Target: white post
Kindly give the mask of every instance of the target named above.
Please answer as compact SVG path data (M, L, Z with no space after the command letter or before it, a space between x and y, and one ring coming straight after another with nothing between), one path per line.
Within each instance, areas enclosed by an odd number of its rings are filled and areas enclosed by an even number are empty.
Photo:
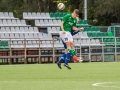
M84 20L87 20L87 0L84 0Z

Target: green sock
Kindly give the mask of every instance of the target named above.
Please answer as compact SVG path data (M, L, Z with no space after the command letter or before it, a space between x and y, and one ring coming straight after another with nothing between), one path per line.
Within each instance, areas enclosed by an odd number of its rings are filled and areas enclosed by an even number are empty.
M76 52L75 49L68 48L69 53L73 56L76 56Z
M73 56L74 56L74 51L70 48L68 48L69 53Z
M73 50L72 48L73 56L76 56L76 52L74 48Z

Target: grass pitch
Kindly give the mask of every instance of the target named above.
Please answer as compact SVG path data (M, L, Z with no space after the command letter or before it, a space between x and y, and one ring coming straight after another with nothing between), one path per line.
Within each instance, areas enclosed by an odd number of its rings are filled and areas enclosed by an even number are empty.
M120 63L118 62L111 62L109 63L70 63L69 65L71 66L72 70L69 70L62 65L62 70L59 69L56 64L42 64L24 65L0 65L0 90L120 90Z

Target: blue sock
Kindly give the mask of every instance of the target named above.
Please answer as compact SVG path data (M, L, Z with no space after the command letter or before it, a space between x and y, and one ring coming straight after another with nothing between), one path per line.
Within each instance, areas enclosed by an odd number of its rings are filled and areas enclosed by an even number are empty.
M66 56L65 64L68 64L70 60L70 53L67 53Z
M56 63L62 63L66 57L66 54L62 54L62 55L58 62Z

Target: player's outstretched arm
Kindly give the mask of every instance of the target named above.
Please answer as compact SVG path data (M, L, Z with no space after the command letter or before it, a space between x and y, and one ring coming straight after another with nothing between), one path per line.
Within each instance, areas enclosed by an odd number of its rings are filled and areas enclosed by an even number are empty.
M82 28L78 28L74 26L73 27L72 29L76 31L76 32L79 31L83 31L84 30L83 26Z
M60 24L60 26L62 30L63 34L65 34L64 27L63 26L64 22L62 21Z

